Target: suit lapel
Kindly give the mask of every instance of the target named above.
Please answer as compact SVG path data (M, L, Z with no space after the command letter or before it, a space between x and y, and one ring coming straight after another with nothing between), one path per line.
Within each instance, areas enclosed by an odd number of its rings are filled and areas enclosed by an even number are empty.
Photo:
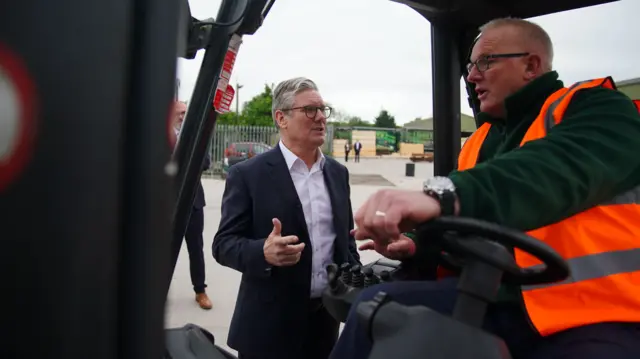
M330 199L331 203L333 217L334 227L337 239L342 237L340 234L342 233L345 219L341 216L342 211L338 210L344 206L342 199L347 195L337 181L340 181L340 173L331 161L327 160L326 159L323 171L323 175Z
M301 202L299 198L284 157L278 144L273 149L263 155L267 156L267 164L270 166L269 175L272 181L279 190L286 206L295 202L295 210L291 211L301 229L308 235L305 237L309 238L308 231Z

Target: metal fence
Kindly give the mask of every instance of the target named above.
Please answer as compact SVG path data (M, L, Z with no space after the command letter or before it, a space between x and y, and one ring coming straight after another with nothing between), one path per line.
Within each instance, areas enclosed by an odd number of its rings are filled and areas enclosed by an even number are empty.
M223 165L225 154L225 150L232 144L241 142L250 143L265 144L273 147L279 142L279 134L278 129L274 126L216 125L214 131L210 144L209 151L211 155L212 164L209 170L204 174L211 176L220 176L223 172ZM330 155L333 150L333 141L334 129L332 124L327 127L327 139L322 149L326 155Z

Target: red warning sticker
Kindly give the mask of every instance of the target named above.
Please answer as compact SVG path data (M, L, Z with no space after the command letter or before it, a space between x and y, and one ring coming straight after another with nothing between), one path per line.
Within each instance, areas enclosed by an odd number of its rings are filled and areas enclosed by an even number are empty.
M6 189L12 182L16 180L23 171L31 156L33 149L35 134L35 117L36 113L35 88L25 65L17 55L0 42L0 191Z
M242 42L242 37L234 33L230 40L228 50L226 54L217 85L216 91L214 97L213 106L216 111L217 112L222 114L230 111L230 106L233 100L235 93L234 89L229 83L239 48Z
M225 92L220 91L216 91L214 101L215 107L218 112L223 113L229 112L235 94L235 90L231 85L227 85Z

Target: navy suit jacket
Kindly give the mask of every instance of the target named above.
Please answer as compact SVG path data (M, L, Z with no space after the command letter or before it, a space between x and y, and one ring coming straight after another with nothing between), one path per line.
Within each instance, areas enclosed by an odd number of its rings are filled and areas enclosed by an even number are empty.
M292 346L301 344L306 333L310 292L312 249L301 204L279 145L272 150L230 167L222 200L221 221L212 246L214 257L220 264L242 272L242 278L228 337L228 345L246 355L268 354L273 357L284 357L293 350ZM354 226L350 195L349 175L347 168L327 156L323 170L323 174L331 202L336 236L334 244L334 263L341 263L361 264L354 238L349 233ZM306 244L298 264L286 267L272 267L264 258L263 247L266 239L273 230L272 218L278 218L282 224L282 236L295 235Z
M204 191L201 180L199 180L198 185L195 196L193 206L196 209L201 209L206 206ZM205 171L210 168L211 162L211 156L208 152L205 157L203 162L202 171Z

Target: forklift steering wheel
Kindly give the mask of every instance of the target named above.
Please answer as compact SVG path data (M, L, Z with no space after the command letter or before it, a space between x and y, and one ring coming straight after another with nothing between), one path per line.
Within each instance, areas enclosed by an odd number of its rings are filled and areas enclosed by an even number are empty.
M552 248L546 244L524 233L495 224L470 218L443 216L425 223L417 229L417 241L420 246L426 246L439 252L441 261L444 267L459 269L464 265L465 259L475 259L489 264L503 271L503 282L511 283L519 285L527 285L551 283L563 280L568 277L570 273L568 263ZM532 267L522 268L516 263L515 258L503 248L517 248L539 259L543 263Z

